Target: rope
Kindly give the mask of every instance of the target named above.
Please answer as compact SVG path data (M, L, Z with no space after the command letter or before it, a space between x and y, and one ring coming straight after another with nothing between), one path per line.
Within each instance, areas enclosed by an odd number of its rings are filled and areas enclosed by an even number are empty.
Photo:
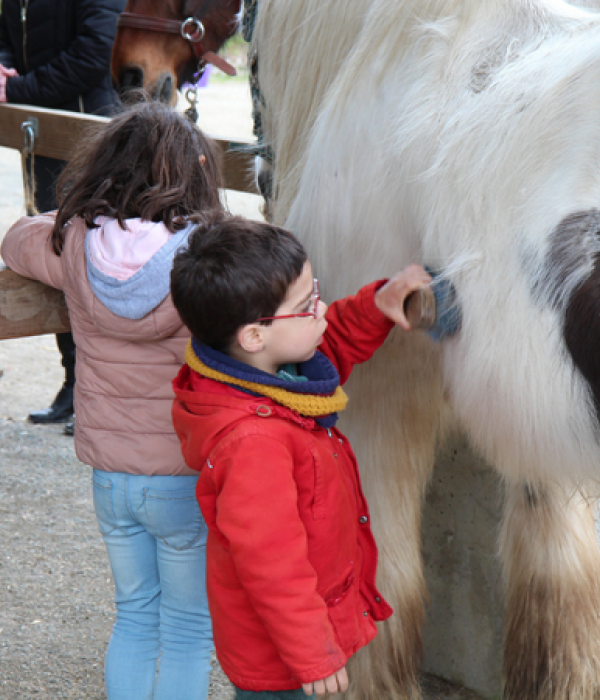
M21 151L21 156L24 196L26 212L28 216L36 215L38 212L35 202L36 184L34 170L34 152L36 129L35 119L21 123L21 128L24 135L24 145Z
M274 167L275 157L272 147L265 142L262 118L262 109L266 109L266 103L261 91L258 76L258 53L256 48L249 54L248 61L250 76L250 85L252 101L253 133L257 140L256 146L252 151L271 166L271 171ZM244 0L243 37L248 43L252 43L258 10L258 0ZM272 172L264 172L262 178L259 176L259 188L265 201L265 205L267 212L270 207L269 203L273 198L272 185Z
M252 40L258 8L258 0L244 0L243 36L246 42L250 43Z

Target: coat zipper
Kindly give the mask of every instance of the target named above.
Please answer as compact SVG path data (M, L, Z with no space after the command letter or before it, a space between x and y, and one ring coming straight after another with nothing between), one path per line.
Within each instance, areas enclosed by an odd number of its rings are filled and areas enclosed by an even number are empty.
M23 40L22 46L23 48L23 58L25 66L27 73L29 70L28 66L27 51L27 15L29 0L20 0L20 15L22 28Z

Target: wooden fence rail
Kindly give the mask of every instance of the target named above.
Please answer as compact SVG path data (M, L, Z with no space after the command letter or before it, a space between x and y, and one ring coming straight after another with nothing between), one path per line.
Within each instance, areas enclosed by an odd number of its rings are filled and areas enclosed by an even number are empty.
M62 293L37 282L22 278L0 264L0 340L12 338L68 331L70 326L65 302ZM78 140L83 137L88 129L108 119L102 117L22 105L0 104L0 146L22 151L25 144L25 134L21 126L27 122L35 124L34 154L64 160L68 158ZM217 138L216 142L222 153L225 188L242 192L256 193L253 175L253 157L250 153L251 143Z

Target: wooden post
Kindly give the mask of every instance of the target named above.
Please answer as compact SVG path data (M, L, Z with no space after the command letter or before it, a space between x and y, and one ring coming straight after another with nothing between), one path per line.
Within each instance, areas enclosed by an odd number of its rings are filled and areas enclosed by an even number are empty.
M11 338L66 332L70 331L70 325L68 313L63 293L59 290L47 286L39 282L24 278L2 266L0 270L0 340Z
M0 264L0 340L21 337L70 331L67 307L62 292L35 281L23 278ZM26 122L35 122L37 132L34 142L34 154L64 160L68 159L77 141L84 136L87 130L105 122L109 118L59 110L53 110L25 105L0 104L0 146L22 151L24 144L24 134L21 127ZM249 193L257 194L253 176L252 143L223 139L214 139L223 154L223 175L226 188Z
M73 148L80 138L89 130L107 121L107 117L96 116L59 110L53 110L25 105L0 104L0 146L22 151L24 143L24 134L20 125L33 120L37 120L37 133L34 144L34 154L64 160L68 159ZM251 152L254 144L230 139L213 138L223 155L224 182L226 188L249 193L258 194L253 175L254 158Z

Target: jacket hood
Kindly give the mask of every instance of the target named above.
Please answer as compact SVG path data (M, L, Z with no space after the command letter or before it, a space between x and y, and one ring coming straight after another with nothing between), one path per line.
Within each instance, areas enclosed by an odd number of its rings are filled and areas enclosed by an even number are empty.
M183 365L173 383L173 388L176 397L173 406L173 418L185 461L190 468L201 471L215 445L240 422L252 416L281 418L309 429L319 428L313 419L304 417L266 397L258 397L208 378L203 377L194 371L187 365Z
M125 230L115 220L98 217L98 226L87 231L85 252L88 279L93 292L104 305L116 315L132 320L139 320L155 309L170 294L170 273L174 257L179 250L186 245L191 225L171 235L164 224L133 219L125 220Z
M72 272L71 277L75 293L71 303L82 306L102 335L134 343L163 340L179 332L183 324L173 306L168 287L173 256L161 258L162 250L172 242L174 236L136 272L127 279L120 280L103 272L94 265L87 253L89 232L82 219L75 217L66 236L62 255Z

